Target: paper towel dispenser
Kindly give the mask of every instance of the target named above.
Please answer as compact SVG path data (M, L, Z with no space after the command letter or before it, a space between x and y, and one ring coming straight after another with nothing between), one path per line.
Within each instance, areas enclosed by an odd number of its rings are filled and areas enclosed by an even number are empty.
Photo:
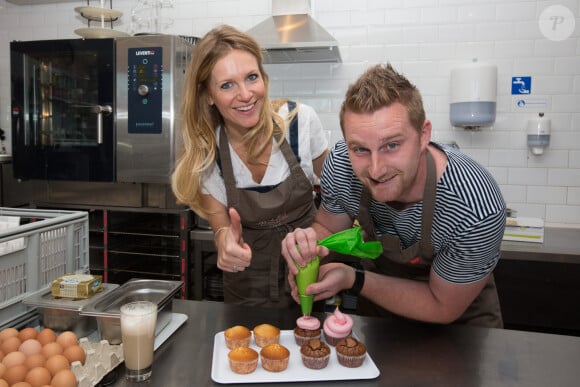
M450 120L452 125L458 127L462 127L466 129L478 129L482 127L489 126L495 122L496 112L497 84L497 66L489 64L483 64L475 62L456 67L451 70L450 100Z

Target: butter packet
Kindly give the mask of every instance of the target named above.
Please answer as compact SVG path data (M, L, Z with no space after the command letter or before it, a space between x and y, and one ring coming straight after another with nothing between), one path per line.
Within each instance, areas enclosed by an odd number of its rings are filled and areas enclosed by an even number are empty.
M89 298L102 290L102 276L86 274L70 274L58 278L53 281L51 285L51 293L53 297L76 298Z

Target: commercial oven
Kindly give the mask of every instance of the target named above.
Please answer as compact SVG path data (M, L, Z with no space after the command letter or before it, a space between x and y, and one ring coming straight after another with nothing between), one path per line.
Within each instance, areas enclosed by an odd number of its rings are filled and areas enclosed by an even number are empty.
M171 35L142 35L138 36L99 39L73 39L30 41L15 41L10 43L12 114L12 141L14 176L19 179L60 180L98 182L154 183L168 184L182 138L178 133L180 122L180 99L184 83L185 71L195 39Z

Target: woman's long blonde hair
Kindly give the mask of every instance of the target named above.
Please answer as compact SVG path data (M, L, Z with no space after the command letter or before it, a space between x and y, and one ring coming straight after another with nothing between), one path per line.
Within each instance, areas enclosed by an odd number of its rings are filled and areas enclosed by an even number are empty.
M182 130L183 144L183 151L178 160L172 176L172 189L179 203L186 204L201 217L207 218L208 214L201 201L202 174L215 162L217 149L215 131L218 126L223 124L222 117L215 106L210 106L208 102L209 84L211 73L217 61L233 50L242 50L251 54L256 58L265 87L264 103L258 123L243 138L248 150L248 160L256 160L276 131L284 134L285 123L275 112L269 102L269 79L263 67L261 50L257 42L248 35L230 26L224 25L210 30L194 47L191 60L187 69L184 94L181 107L183 118Z

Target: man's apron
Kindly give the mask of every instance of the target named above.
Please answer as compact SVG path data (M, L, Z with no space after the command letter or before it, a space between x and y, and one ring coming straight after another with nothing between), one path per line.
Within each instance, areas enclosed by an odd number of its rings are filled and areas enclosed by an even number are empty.
M421 240L407 248L401 249L400 238L390 235L376 236L375 229L369 211L371 200L371 194L365 186L362 191L359 215L359 222L368 239L381 241L383 248L383 254L372 262L363 259L365 268L385 275L422 281L428 281L434 254L431 239L432 224L435 206L437 179L435 164L432 156L428 150L426 154L427 164L427 178L424 190L421 227ZM498 297L492 273L488 282L479 295L455 323L460 323L490 327L502 327L503 325ZM394 316L393 314L363 298L358 297L357 308L361 314L385 316Z
M233 172L229 147L225 131L222 126L220 134L220 143L219 150L222 172L226 189L228 206L236 209L240 214L243 230L243 239L252 249L252 258L250 266L243 271L235 273L223 272L224 302L282 308L299 307L292 298L287 280L287 269L286 262L281 254L281 243L287 233L298 227L305 228L312 224L316 210L313 198L313 186L300 166L288 143L285 139L279 146L290 168L290 175L281 183L266 192L260 192L250 189L238 189Z

